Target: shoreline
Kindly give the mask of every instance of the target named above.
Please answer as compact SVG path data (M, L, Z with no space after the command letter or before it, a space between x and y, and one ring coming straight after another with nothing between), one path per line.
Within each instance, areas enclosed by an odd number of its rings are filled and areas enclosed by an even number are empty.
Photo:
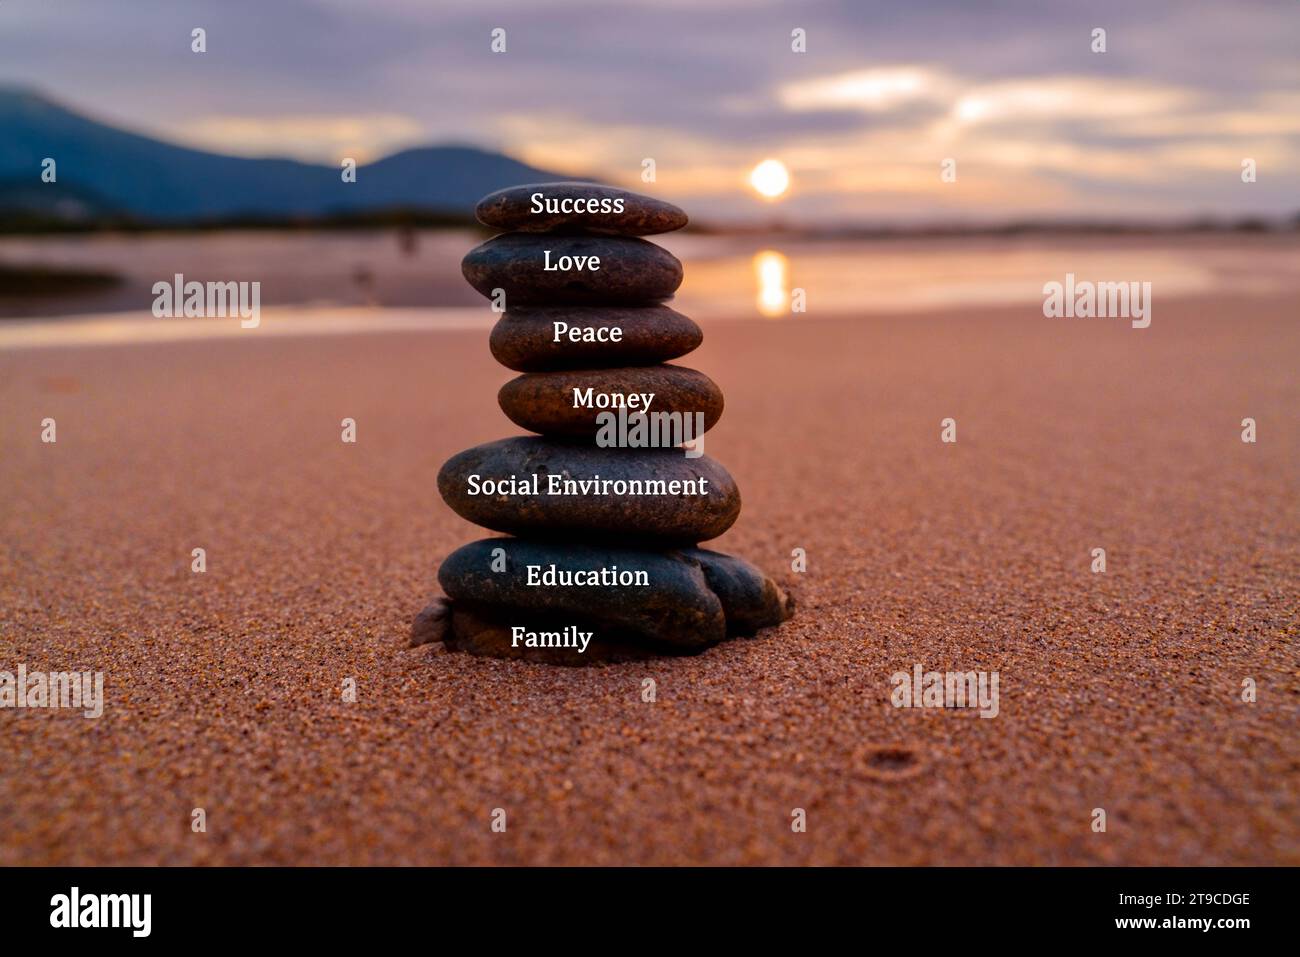
M1102 241L1085 237L1054 243L1030 238L1001 240L789 241L668 234L659 243L683 262L687 276L670 305L696 320L743 318L759 321L869 314L901 314L1042 303L1044 284L1073 274L1080 280L1150 281L1158 304L1198 296L1300 294L1300 236ZM393 236L325 237L307 235L279 237L213 236L175 247L172 243L54 243L44 247L0 242L0 259L13 263L28 261L54 268L108 271L122 276L122 283L102 295L40 300L0 299L0 337L16 338L12 327L85 321L97 316L124 323L133 316L151 320L157 283L175 284L177 274L202 284L258 284L258 301L265 318L306 316L318 320L365 316L358 325L382 322L394 327L474 326L476 311L492 321L484 300L464 282L459 263L475 237L447 233L405 248ZM219 336L219 329L159 332L156 337ZM220 319L166 320L185 325L220 323ZM807 311L794 314L796 295Z

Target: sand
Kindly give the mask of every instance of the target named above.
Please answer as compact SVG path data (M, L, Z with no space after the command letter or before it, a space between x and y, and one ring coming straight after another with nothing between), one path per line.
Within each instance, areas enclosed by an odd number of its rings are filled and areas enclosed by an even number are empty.
M707 449L734 473L745 500L739 523L715 544L752 559L793 591L800 610L787 626L689 658L567 670L404 648L411 617L434 595L441 557L481 533L442 504L433 481L440 463L461 448L517 432L495 406L495 389L511 375L488 356L486 330L30 349L0 355L0 669L102 669L108 704L96 721L58 710L0 711L0 864L1300 864L1297 749L1300 337L1293 300L1159 302L1150 330L1111 320L1048 321L1035 309L860 319L705 324L705 345L687 360L722 385L728 405ZM1000 713L891 707L890 675L920 664L927 670L998 671ZM358 444L340 442L341 418L357 419ZM941 418L957 420L957 444L939 442ZM38 441L44 417L57 419L57 445ZM1239 440L1244 416L1258 420L1258 444ZM194 546L207 549L207 573L189 571ZM1092 548L1106 548L1107 572L1090 572ZM807 572L790 571L791 549L806 549ZM791 832L792 808L806 810L807 833ZM192 809L205 809L207 833L191 831ZM1106 809L1106 833L1092 832L1093 808ZM1258 701L1242 702L1242 679L1256 681ZM494 808L506 810L506 832L490 830ZM644 678L656 681L657 701L642 701ZM357 701L342 700L344 679L357 681Z

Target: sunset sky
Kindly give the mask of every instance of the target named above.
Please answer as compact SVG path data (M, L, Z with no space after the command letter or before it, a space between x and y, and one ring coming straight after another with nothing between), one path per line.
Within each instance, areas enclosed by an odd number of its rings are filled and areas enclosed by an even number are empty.
M487 0L122 0L11 0L0 5L0 82L31 86L82 112L160 137L231 154L292 156L332 164L347 155L369 160L410 145L455 141L495 148L547 168L635 185L645 156L658 163L657 191L711 217L839 221L1085 217L1185 217L1196 213L1285 215L1300 209L1300 10L1295 1L1103 0L1078 5L1029 0L976 4L962 0L769 3L758 0L556 0L498 3ZM745 183L751 167L772 156L791 169L792 189L778 204L762 201ZM1247 156L1258 161L1258 183L1242 184L1239 169ZM190 52L190 30L207 30L208 53ZM507 53L490 52L490 31L507 30ZM791 53L790 33L806 29L808 53ZM1090 51L1094 27L1107 29L1107 53ZM957 160L957 183L941 182L940 163Z

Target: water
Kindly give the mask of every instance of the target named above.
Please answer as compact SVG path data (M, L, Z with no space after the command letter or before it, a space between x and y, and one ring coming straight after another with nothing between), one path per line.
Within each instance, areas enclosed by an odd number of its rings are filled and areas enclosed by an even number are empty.
M697 319L799 319L791 309L802 298L809 316L903 312L1041 302L1043 284L1073 272L1080 280L1151 281L1157 299L1209 294L1286 291L1300 286L1300 236L1246 234L854 240L822 241L781 236L715 236L679 234L654 238L684 261L687 277L672 305ZM0 317L36 319L119 312L119 319L158 323L150 314L153 284L182 273L187 281L260 281L263 309L280 316L301 315L302 308L366 320L377 306L393 312L380 322L419 326L491 322L491 314L458 272L461 256L485 236L468 231L410 232L299 232L0 238L0 263L105 269L123 275L122 285L106 291L41 299L0 299Z

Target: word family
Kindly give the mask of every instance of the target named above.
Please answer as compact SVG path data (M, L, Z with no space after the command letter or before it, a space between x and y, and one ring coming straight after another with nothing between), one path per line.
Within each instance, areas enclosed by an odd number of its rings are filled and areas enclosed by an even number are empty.
M578 627L570 625L558 632L552 631L532 631L523 626L515 626L511 628L512 647L539 648L545 649L562 648L572 648L581 653L586 651L595 632L581 631Z

